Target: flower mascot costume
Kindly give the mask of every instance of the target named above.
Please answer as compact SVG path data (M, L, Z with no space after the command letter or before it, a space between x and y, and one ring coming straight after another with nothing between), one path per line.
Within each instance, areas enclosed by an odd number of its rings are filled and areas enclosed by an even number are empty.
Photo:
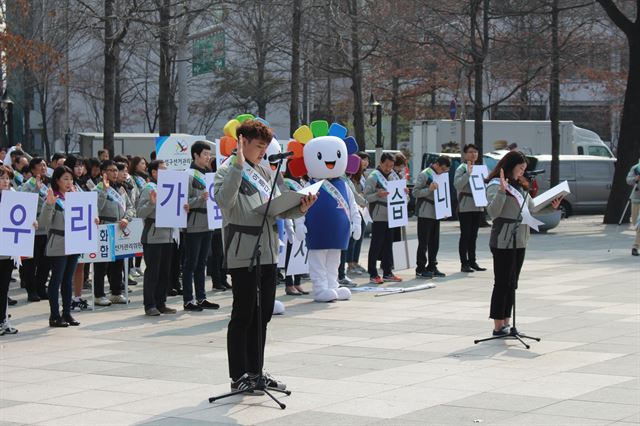
M309 126L303 125L293 133L294 140L288 143L287 150L295 153L288 166L292 174L299 177L306 175L311 179L310 184L324 180L316 202L303 217L295 220L296 238L301 241L306 238L310 275L313 285L313 297L316 302L326 302L351 299L351 291L347 288L339 288L337 280L341 251L347 249L350 236L357 240L361 234L361 222L354 196L344 179L346 173L355 173L359 167L360 159L355 153L359 150L354 137L346 137L348 129L334 122L330 128L326 121L314 121Z

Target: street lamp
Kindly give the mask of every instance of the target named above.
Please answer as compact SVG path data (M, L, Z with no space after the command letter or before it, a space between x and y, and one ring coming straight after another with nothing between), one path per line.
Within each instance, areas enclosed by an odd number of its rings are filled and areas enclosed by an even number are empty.
M6 128L7 139L9 146L13 146L13 102L8 95L6 89L0 101L0 107L2 111L4 117L5 129L1 129L4 131Z
M379 163L382 155L383 144L382 143L382 106L379 102L375 100L373 93L371 93L368 105L369 105L370 109L370 126L376 126L376 167ZM375 111L375 123L374 120L374 109Z

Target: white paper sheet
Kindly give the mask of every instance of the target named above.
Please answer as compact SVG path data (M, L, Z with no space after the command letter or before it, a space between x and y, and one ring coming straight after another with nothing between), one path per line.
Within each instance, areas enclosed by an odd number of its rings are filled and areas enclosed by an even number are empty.
M156 227L161 228L186 228L187 224L187 213L183 206L188 203L188 192L189 176L187 172L168 170L158 170L157 200L156 213Z
M436 219L443 219L452 216L451 196L449 178L449 173L443 173L438 175L434 175L434 182L438 184L438 187L434 193L434 199Z
M97 250L99 237L98 232L98 225L96 225L95 220L98 216L97 192L92 191L90 192L72 192L66 193L64 204L65 214L65 254L69 255L74 254L80 254Z
M0 205L0 255L15 257L33 257L35 232L33 225L36 220L38 200L38 194L32 193L3 190Z

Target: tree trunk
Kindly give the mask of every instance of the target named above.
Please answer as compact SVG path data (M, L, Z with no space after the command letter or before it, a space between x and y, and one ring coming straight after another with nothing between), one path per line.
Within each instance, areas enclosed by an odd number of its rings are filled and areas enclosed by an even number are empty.
M628 34L629 52L629 68L617 151L616 155L617 159L612 187L607 204L607 208L604 218L604 223L609 224L618 223L630 193L630 187L626 182L626 176L633 165L637 163L640 156L640 30L636 22L633 34Z
M300 81L300 45L302 18L301 5L302 0L293 0L292 40L291 84L290 121L290 135L299 127L299 103Z
M555 187L559 182L559 162L560 140L559 117L560 95L560 84L559 79L560 67L559 60L560 50L558 37L559 29L559 15L558 0L552 0L551 22L551 30L552 34L550 88L550 97L549 101L550 105L551 137L551 153L552 157L550 175L550 185Z
M103 120L104 124L103 133L103 148L108 150L113 157L114 143L115 109L115 77L116 59L114 49L114 0L104 0L105 25L104 32L105 37L104 54L104 97ZM44 136L43 141L47 138Z
M390 134L391 149L396 150L398 146L398 133L399 111L399 86L400 88L399 79L397 76L393 76L392 79L391 107L391 136Z
M121 80L120 57L120 49L119 44L114 47L114 54L116 62L115 65L115 79L114 77L115 85L114 108L114 132L117 133L121 132Z
M171 102L172 104L171 91L171 71L170 48L170 12L171 0L163 0L159 9L160 27L160 61L158 102L159 114L159 136L169 136L171 133L172 123Z
M42 140L44 148L45 157L48 162L50 160L53 153L51 148L47 130L47 120L48 122L47 113L47 103L45 98L46 88L47 87L43 87L43 89L39 95L39 104L42 121L43 125L42 134Z
M303 64L303 73L302 96L302 119L303 123L308 124L309 120L309 110L308 106L309 98L309 65L306 57Z
M348 0L348 6L351 19L351 60L352 58L351 75L352 83L351 88L353 95L353 119L355 138L359 146L360 150L364 151L366 146L362 86L362 72L360 54L360 47L358 31L359 24L357 15L358 7L358 0Z

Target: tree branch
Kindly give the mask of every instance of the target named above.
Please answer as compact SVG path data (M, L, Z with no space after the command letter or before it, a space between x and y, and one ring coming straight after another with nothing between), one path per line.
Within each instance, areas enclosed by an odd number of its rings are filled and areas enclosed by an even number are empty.
M612 0L597 0L609 17L614 24L628 36L632 34L634 25L618 8ZM638 1L638 7L640 7L640 1Z

